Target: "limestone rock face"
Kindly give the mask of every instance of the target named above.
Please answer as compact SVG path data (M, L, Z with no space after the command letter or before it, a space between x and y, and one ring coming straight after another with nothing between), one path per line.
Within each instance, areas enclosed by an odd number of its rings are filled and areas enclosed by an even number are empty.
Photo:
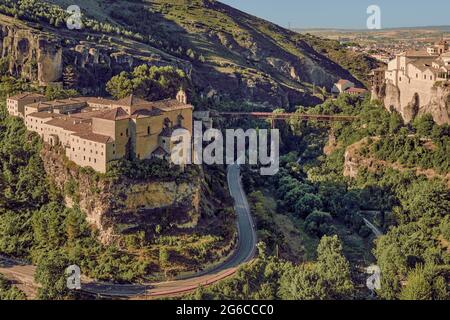
M445 86L440 86L433 88L432 97L430 102L428 105L424 106L422 110L419 110L419 112L428 113L432 114L435 122L439 124L450 123L450 85Z
M62 48L58 42L53 42L43 38L39 38L37 42L38 44L37 53L38 75L38 80L41 85L43 85L61 80L63 69L62 52Z
M45 169L52 182L64 195L66 206L71 207L77 204L86 215L86 221L99 231L99 240L106 245L112 243L121 236L121 228L131 228L162 219L170 219L171 223L179 228L195 228L201 215L202 187L200 178L189 182L161 181L157 180L141 181L135 181L127 179L113 182L106 179L94 180L91 174L85 173L76 166L71 166L64 162L64 158L58 150L51 149L49 146L45 146L41 153ZM77 186L76 194L67 194L67 182L74 182Z
M35 82L42 86L64 82L63 76L65 68L69 66L73 67L79 78L76 88L84 95L105 95L105 85L112 76L122 71L130 71L135 67L145 63L157 66L164 66L171 65L180 68L190 75L192 67L189 63L184 63L162 57L158 52L146 52L142 54L131 47L119 47L105 39L95 38L89 38L81 33L68 37L63 33L56 33L44 31L24 24L18 23L13 19L0 14L0 58L8 58L8 71L12 76L19 77Z
M431 88L423 91L410 89L406 86L401 88L390 83L387 83L385 92L383 94L380 98L384 100L384 104L387 109L391 111L395 110L401 114L405 122L411 122L416 117L428 113L432 115L435 122L439 124L450 123L450 83L439 83Z
M34 81L38 81L40 85L46 85L50 83L60 81L62 76L62 47L59 39L54 39L27 29L23 29L17 26L0 25L0 38L1 58L9 58L9 73L14 76L21 77Z

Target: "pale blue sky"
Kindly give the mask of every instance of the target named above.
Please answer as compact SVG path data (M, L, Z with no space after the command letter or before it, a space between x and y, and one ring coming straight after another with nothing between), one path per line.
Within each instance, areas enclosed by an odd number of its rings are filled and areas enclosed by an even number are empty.
M366 9L370 5L380 5L382 16L382 28L402 27L450 25L450 0L325 0L218 0L241 10L273 22L285 27L290 23L292 27L307 28L365 28L367 19Z

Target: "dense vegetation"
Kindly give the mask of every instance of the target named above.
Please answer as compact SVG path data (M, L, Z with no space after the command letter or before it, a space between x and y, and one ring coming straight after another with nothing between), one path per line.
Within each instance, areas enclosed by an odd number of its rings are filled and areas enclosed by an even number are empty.
M351 299L355 297L355 290L350 275L349 263L343 255L341 243L337 237L328 237L324 236L317 249L317 261L306 264L296 265L267 254L264 243L258 243L259 256L255 261L241 268L234 277L207 288L198 289L196 293L191 296L195 299L248 299L271 300L275 299L294 300L328 300Z
M119 75L115 76L107 83L106 87L109 93L117 99L120 99L130 95L130 94L134 94L148 101L155 101L170 98L174 98L180 89L186 87L187 81L185 73L181 70L170 66L164 67L158 67L154 66L150 67L147 65L142 65L135 68L132 73L130 73L123 71Z
M335 123L331 127L318 123L304 123L294 119L288 124L278 123L282 136L282 149L285 153L280 162L280 172L270 179L264 179L245 169L244 180L247 190L252 193L249 198L256 216L259 237L267 243L267 252L276 257L286 241L285 235L281 234L265 206L264 194L270 193L277 198L277 212L288 216L301 233L308 233L312 239L338 234L341 239L345 256L351 261L352 265L376 263L380 266L382 273L382 289L376 292L381 299L449 299L449 291L446 284L450 276L449 231L448 209L450 205L448 187L442 177L449 173L449 142L448 125L437 126L428 115L417 118L413 124L405 125L398 113L388 113L381 105L342 95L336 100L331 100L314 108L298 108L298 112L357 115L359 119L350 124ZM361 167L357 179L350 179L343 176L344 154L347 147L367 137L371 143L361 154L391 163L398 162L405 165L405 170L399 171L386 165L375 172ZM375 241L373 256L366 255L374 238L370 229L364 224L363 217L370 220L387 233ZM416 175L416 167L432 168L441 174L434 178ZM351 279L364 287L366 277L354 268ZM255 277L257 270L248 271L247 277ZM357 293L366 296L368 292L363 290ZM334 141L327 142L330 132ZM326 156L323 152L324 146L328 151Z
M337 214L332 208L343 207L344 221L354 221L348 215L353 215L359 209L380 211L379 224L388 229L387 234L376 241L374 254L382 271L382 289L379 293L380 297L390 299L406 298L421 299L439 299L448 298L449 292L445 284L450 274L449 263L447 227L448 212L450 198L447 185L440 178L428 179L423 176L416 176L414 166L433 168L444 175L449 173L449 134L448 125L437 126L428 115L416 119L412 126L402 124L399 114L386 112L381 106L366 101L360 102L343 96L336 101L319 106L312 112L358 114L361 120L346 126L338 124L333 126L333 131L337 138L336 150L328 156L319 160L319 167L308 169L309 164L304 164L310 181L320 181L319 194L326 194L327 208L333 214ZM413 166L411 171L400 172L387 167L376 172L361 170L356 180L342 179L343 151L349 145L364 137L380 138L367 154L393 162L397 161ZM348 190L346 194L337 191L322 193L324 186L331 183L345 184ZM394 226L389 227L387 212L393 212ZM432 148L426 148L424 144L429 143L431 138L434 144ZM339 201L333 203L333 197L340 194Z
M77 264L88 274L93 277L105 280L131 281L146 274L146 265L138 259L119 251L114 246L104 247L97 241L95 232L87 226L84 215L78 208L67 209L62 206L61 196L48 182L39 155L40 143L38 137L27 133L21 120L5 116L4 106L2 106L2 116L0 120L0 161L1 165L0 194L0 252L11 256L29 259L43 269L42 273L38 273L37 280L43 285L41 297L58 298L65 292L65 286L61 286L56 293L47 293L47 289L52 288L54 284L65 279L63 270L57 273L44 271L54 267L52 263L59 264L60 259L66 262L65 267L73 263ZM57 259L49 258L57 255Z
M0 300L25 300L26 298L25 294L16 287L12 285L10 281L8 281L1 273L0 275Z

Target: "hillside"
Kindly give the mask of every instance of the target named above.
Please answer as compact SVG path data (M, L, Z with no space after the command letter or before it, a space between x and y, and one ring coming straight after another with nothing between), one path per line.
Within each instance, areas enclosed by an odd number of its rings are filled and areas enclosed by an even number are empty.
M364 81L365 69L357 70L344 61L354 59L338 47L339 56L329 54L330 42L314 37L298 34L215 1L209 0L144 0L122 1L100 0L93 1L83 0L77 2L83 14L84 29L80 30L69 30L65 23L69 15L63 10L73 3L68 0L21 0L17 1L5 0L0 6L0 12L14 18L0 16L0 41L5 49L11 44L9 50L4 50L2 58L7 60L7 69L14 75L21 75L44 84L62 80L65 68L74 66L79 76L78 85L83 93L104 94L104 83L113 75L143 63L154 65L174 65L184 70L192 81L193 95L203 101L209 99L239 102L245 101L273 107L303 105L310 105L320 102L321 95L317 94L317 87L330 89L334 82L340 78L346 78L361 84L350 72L336 63L342 63Z

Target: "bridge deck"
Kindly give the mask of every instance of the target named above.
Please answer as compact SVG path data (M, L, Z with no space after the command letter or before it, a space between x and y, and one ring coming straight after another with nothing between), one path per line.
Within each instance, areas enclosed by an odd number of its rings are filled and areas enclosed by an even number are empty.
M337 115L325 115L309 114L287 113L281 113L259 112L219 112L218 115L228 117L254 117L263 119L276 120L282 120L291 119L320 121L331 122L338 122L336 121L345 122L351 122L357 120L358 118L357 116Z

